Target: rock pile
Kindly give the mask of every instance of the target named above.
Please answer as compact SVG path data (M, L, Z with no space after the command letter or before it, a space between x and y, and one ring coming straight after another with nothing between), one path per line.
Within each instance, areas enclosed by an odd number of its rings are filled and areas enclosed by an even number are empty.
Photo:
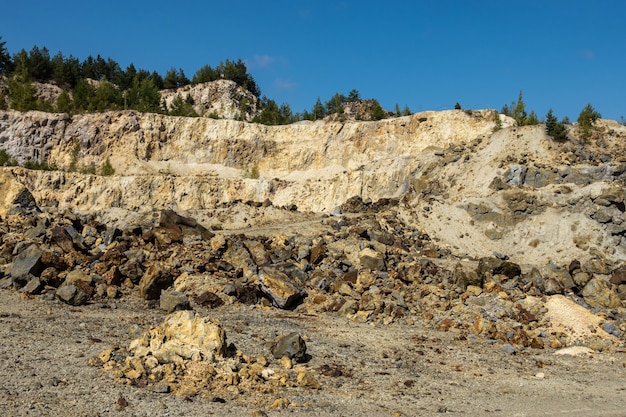
M345 216L323 218L324 233L313 237L296 233L253 236L211 232L193 219L168 210L155 211L127 225L125 230L101 224L91 215L81 215L37 207L25 189L13 199L2 223L1 270L0 287L12 287L24 293L57 299L75 306L136 294L150 305L158 305L167 312L192 309L195 304L219 308L237 303L266 308L290 309L297 312L337 314L355 321L387 325L397 320L457 333L459 338L483 337L523 348L561 347L574 343L587 343L598 349L606 349L622 340L626 331L624 267L598 257L587 261L569 260L561 265L554 263L523 268L503 255L478 259L459 259L440 247L424 233L399 221L398 200L388 200L371 203L354 198L344 205ZM593 333L574 341L566 331L554 329L546 303L556 296L563 297L602 316ZM253 203L249 208L264 210Z
M196 316L190 311L181 311L169 315L162 324L152 329L130 343L127 349L119 347L105 350L89 360L90 365L102 367L120 382L141 387L148 387L156 392L166 393L171 392L178 396L189 398L196 395L209 396L215 401L227 401L254 392L258 394L268 393L284 387L299 387L318 390L321 386L305 365L293 365L292 360L303 360L306 345L298 334L279 337L272 349L273 356L281 360L272 364L269 357L246 355L227 342L226 333L218 323ZM268 406L272 404L258 404Z

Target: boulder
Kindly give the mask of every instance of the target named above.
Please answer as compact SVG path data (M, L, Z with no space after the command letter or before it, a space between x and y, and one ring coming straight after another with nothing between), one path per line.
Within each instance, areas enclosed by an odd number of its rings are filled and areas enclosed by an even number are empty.
M196 316L192 311L178 311L169 315L162 324L153 329L147 334L131 342L128 350L140 358L150 355L154 356L160 364L171 363L181 363L185 360L192 360L197 361L206 358L211 358L215 355L224 355L227 347L225 331L210 319Z
M35 244L31 244L25 249L17 255L12 265L10 274L16 288L20 288L26 284L30 278L30 276L38 276L44 268L43 264L41 260L44 251Z
M459 264L454 268L453 275L453 281L456 285L464 290L470 285L482 288L484 282L484 278L482 277L473 269Z
M172 285L174 280L172 275L161 263L155 263L144 274L139 283L139 292L141 297L148 300L154 300L159 299L162 290L166 289Z
M603 279L598 277L593 277L582 290L582 295L585 301L588 304L593 307L600 307L615 308L622 307L622 303L616 292L612 290L609 283Z
M306 350L307 350L306 343L298 333L295 332L277 337L272 344L271 348L271 352L274 358L279 359L285 357L287 357L298 362L302 362L307 359Z
M58 299L70 305L76 306L80 306L86 304L89 300L90 296L81 288L77 285L66 285L61 287L56 291L56 295Z
M359 252L359 256L360 264L361 268L369 269L375 271L382 271L386 269L385 264L385 259L384 255L370 248L365 248Z
M190 302L187 296L183 293L175 290L169 291L162 291L160 298L160 308L164 310L169 313L176 311L183 310L191 310Z
M279 308L286 309L291 308L298 304L306 294L305 290L302 288L284 273L272 267L263 267L258 274L258 280L261 285L261 289L272 301L275 306Z

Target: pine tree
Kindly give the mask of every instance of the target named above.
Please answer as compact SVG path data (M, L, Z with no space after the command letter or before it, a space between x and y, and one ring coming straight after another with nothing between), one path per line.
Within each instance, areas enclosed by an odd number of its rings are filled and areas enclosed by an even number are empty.
M312 116L313 120L323 119L326 115L326 109L324 105L322 103L320 98L318 97L316 102L313 107L312 112Z
M563 122L558 122L557 118L554 114L552 109L550 108L545 118L545 123L547 134L555 140L559 141L563 141L567 140L567 131Z
M518 100L513 110L512 116L516 121L519 127L520 126L526 125L527 119L527 114L525 108L525 104L523 100L523 94L521 89L518 98Z
M6 42L1 40L2 38L0 35L0 74L7 74L13 71L13 62L9 53L5 47Z
M601 118L600 113L595 110L591 104L587 104L580 113L577 121L580 134L583 139L589 139L593 125L597 120Z

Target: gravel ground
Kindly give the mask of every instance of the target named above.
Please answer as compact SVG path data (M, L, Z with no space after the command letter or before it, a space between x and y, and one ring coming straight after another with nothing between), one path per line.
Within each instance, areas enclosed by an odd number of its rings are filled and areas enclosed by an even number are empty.
M112 345L126 346L134 338L163 320L165 313L132 296L102 304L72 307L42 296L27 298L12 290L1 290L0 298L0 414L4 416L220 416L307 415L345 416L356 415L405 416L419 415L568 416L623 416L626 404L626 355L621 351L581 356L557 356L552 349L523 349L514 354L505 353L501 342L475 338L457 340L454 333L427 330L419 324L379 326L353 322L345 318L326 314L314 315L237 304L212 310L195 305L196 314L218 319L226 331L228 340L246 354L271 356L267 346L276 335L296 331L306 338L310 360L303 365L317 377L322 389L286 388L270 393L246 393L225 402L218 401L209 394L186 399L118 383L100 368L87 365L89 359ZM286 399L289 405L283 409L270 408L276 401Z

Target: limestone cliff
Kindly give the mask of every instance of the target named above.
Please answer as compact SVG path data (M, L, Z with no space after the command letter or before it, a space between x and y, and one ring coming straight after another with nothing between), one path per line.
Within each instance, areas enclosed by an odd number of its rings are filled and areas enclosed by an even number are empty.
M46 160L62 169L49 172L5 168L3 176L26 186L39 205L55 205L62 209L97 211L115 207L131 211L168 207L186 211L210 210L219 204L234 201L270 201L276 206L297 206L299 211L334 212L351 197L358 196L363 200L398 199L398 216L404 223L414 223L457 255L482 256L498 252L539 262L561 257L583 257L604 256L617 260L626 259L626 228L623 185L626 168L623 158L626 127L611 121L598 121L591 142L578 140L574 126L570 128L571 141L559 144L546 135L542 126L516 127L511 119L500 115L503 128L493 134L495 111L456 111L428 112L374 122L301 122L284 126L269 126L229 120L175 117L129 111L76 115L5 111L0 113L0 144L21 162L29 159ZM108 158L117 172L111 177L67 172L70 167L98 167Z

